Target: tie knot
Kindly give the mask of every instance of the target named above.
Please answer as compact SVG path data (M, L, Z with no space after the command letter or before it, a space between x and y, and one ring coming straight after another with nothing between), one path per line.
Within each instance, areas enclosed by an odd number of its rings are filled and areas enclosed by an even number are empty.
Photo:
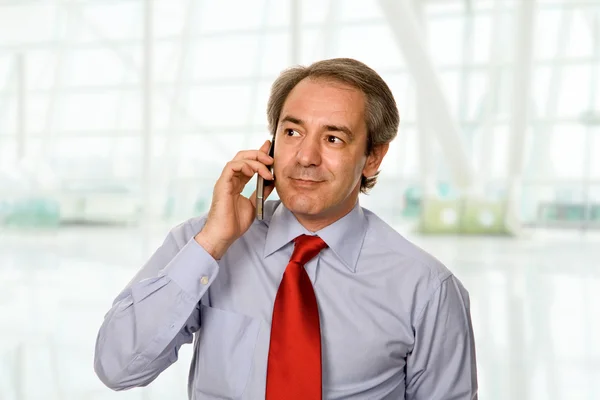
M323 249L327 247L327 245L319 236L300 235L294 239L295 247L290 261L298 262L301 266L305 264L313 258Z

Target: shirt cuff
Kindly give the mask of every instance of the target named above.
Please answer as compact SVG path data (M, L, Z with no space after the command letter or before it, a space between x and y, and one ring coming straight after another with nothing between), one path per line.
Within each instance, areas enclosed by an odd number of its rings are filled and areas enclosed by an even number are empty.
M192 237L188 242L162 271L161 274L168 277L181 287L187 293L195 297L202 296L216 277L218 273L219 266L215 259Z

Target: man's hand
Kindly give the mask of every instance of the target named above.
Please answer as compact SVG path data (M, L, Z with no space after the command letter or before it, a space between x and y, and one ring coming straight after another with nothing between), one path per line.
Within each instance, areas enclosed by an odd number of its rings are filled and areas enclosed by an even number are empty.
M273 158L268 155L270 142L266 141L259 150L240 151L233 159L227 163L214 187L212 201L205 226L195 237L196 241L217 260L221 258L230 245L247 231L251 225L255 216L256 198L255 190L249 198L240 195L245 186L256 172L267 180L275 179L266 166L273 164ZM265 186L265 200L273 190L275 185Z

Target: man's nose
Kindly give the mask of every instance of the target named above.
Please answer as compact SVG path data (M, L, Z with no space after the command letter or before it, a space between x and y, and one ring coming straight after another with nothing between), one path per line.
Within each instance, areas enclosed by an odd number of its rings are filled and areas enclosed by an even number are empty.
M321 155L320 140L316 137L306 136L299 145L297 153L297 159L298 163L304 167L307 167L315 165L319 165L321 162Z

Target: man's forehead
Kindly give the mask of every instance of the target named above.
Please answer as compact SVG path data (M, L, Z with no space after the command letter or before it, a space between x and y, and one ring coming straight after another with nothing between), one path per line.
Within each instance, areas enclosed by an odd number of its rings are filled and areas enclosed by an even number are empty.
M311 81L303 80L291 91L283 105L280 118L286 115L302 112L309 114L322 114L340 118L355 117L362 117L364 114L365 96L360 90L344 83L336 82ZM297 118L301 118L303 116L297 115L293 115Z

